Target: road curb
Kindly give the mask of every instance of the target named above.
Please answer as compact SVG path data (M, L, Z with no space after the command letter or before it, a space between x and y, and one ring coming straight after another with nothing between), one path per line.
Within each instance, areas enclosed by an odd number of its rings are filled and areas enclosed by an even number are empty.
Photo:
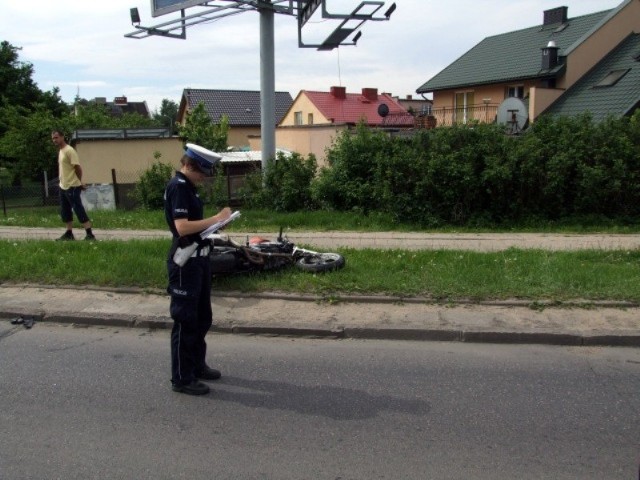
M443 305L444 306L471 305L507 307L521 307L542 310L546 308L616 308L623 309L640 307L640 303L627 301L604 300L571 299L562 301L550 300L525 300L515 299L493 300L476 300L463 298L455 299L423 297L407 297L383 295L343 295L339 294L323 295L310 295L282 292L252 292L230 291L212 291L212 298L251 298L269 300L288 300L317 303L327 302L336 304L343 303L406 304ZM164 289L133 287L105 287L89 285L80 287L84 290L136 295L155 295L169 297ZM6 283L0 283L0 287L18 288L22 287L29 288L60 290L78 290L78 285L47 285L24 283Z
M533 344L563 346L599 346L622 347L640 347L640 335L584 335L565 333L542 332L488 331L471 331L451 329L433 329L360 327L328 328L249 325L226 325L212 328L211 331L216 333L242 335L277 336L308 338L379 340L449 342L503 344ZM18 316L31 317L38 322L48 323L71 324L78 326L115 327L166 330L172 328L173 322L169 317L132 317L113 315L80 315L69 313L44 314L40 312L23 310L21 311L0 311L0 318L12 318Z
M388 324L355 324L336 322L329 324L313 322L310 318L308 325L273 324L259 320L248 320L243 325L232 316L211 329L215 333L341 339L367 339L512 344L538 344L576 346L615 346L640 347L640 332L631 328L617 330L549 329L532 330L530 326L521 330L497 327L493 324L481 327L433 325L403 326ZM454 302L437 301L427 298L400 298L377 295L329 297L272 292L257 293L231 292L212 292L216 299L251 299L334 304L339 309L341 303L345 305L390 304L438 305L444 308L457 306L516 307L542 311L546 308L613 308L626 309L635 306L629 302L606 301L596 302L577 299L560 305L556 302L508 300L477 302L462 300ZM31 317L37 322L43 322L89 326L164 330L172 328L173 322L169 315L157 309L149 311L139 309L130 311L119 309L117 313L105 312L95 309L91 312L54 309L47 311L46 302L38 301L24 306L0 307L0 318ZM126 287L114 288L87 286L83 290L132 295L131 301L143 300L139 295L153 295L169 298L165 291ZM57 286L25 284L5 284L0 287L21 287L47 290L65 289Z

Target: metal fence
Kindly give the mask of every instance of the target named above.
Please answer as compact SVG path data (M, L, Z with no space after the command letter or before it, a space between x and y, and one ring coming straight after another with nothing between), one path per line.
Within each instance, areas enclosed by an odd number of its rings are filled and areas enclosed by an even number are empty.
M59 205L59 191L58 187L53 188L49 188L44 183L40 185L36 184L29 184L18 186L13 186L0 184L0 201L4 215L6 216L8 210L20 208L28 208Z
M45 177L40 185L36 182L26 183L20 186L13 186L0 184L0 202L5 218L10 210L29 208L53 206L59 206L59 188L58 179L47 181ZM112 183L116 209L131 210L139 206L134 194L141 172L112 171ZM235 207L240 206L242 202L241 191L246 183L246 175L226 175L223 183L225 187L228 204Z
M134 193L140 176L139 172L134 172L118 171L112 170L112 184L114 189L114 193L116 208L127 210L135 209L139 206ZM227 198L227 205L235 207L240 206L242 202L242 196L241 192L246 183L246 175L224 175L222 183L225 191L221 194ZM217 179L205 179L203 187L206 190L211 190L211 184Z

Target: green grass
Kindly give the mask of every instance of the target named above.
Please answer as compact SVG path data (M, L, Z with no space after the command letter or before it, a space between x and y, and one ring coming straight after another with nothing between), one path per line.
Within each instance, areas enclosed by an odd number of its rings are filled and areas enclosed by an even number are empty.
M400 297L421 296L443 301L504 299L545 300L562 302L570 299L597 300L640 301L640 251L602 251L556 252L512 249L500 252L371 250L341 249L346 261L345 269L324 274L311 274L291 268L283 271L216 279L213 290L254 292L273 291L319 295L328 297L359 294L386 294ZM0 281L58 285L86 285L162 289L166 287L166 258L169 242L164 240L131 241L61 242L32 240L28 241L0 241Z
M281 226L292 231L360 231L364 232L381 231L468 232L474 233L491 232L590 233L604 233L615 234L640 233L640 224L635 220L615 220L599 218L577 218L557 222L532 220L526 223L515 225L469 227L447 226L440 228L423 229L415 225L398 223L389 215L377 212L366 215L356 212L332 212L322 211L283 213L261 210L242 210L242 216L228 227L229 232L246 232L269 231L277 232ZM90 213L96 229L167 229L162 211L123 211L95 211ZM0 226L49 227L62 227L57 207L11 209L7 211L7 216L0 216ZM215 213L213 208L207 206L205 214L210 215Z
M501 252L371 250L341 249L348 265L340 271L315 275L293 269L277 272L264 272L257 275L223 278L214 280L214 290L256 292L271 291L332 296L356 294L386 294L400 297L421 296L443 301L462 299L480 300L518 298L528 300L564 301L572 299L640 302L640 251L588 251L558 252L513 249ZM164 289L166 285L166 256L169 245L167 240L78 242L29 241L0 241L0 281L60 285L86 285ZM265 211L243 210L243 215L228 228L229 232L277 231L281 226L292 231L418 231L410 225L399 225L383 214L365 215L354 213L312 212L281 214ZM640 229L632 223L622 225L599 219L558 224L526 225L501 229L443 228L434 232L533 231L551 233L637 233ZM99 211L91 213L96 229L166 229L162 211ZM56 207L13 210L0 219L0 226L62 227ZM214 214L213 209L208 208L206 214Z

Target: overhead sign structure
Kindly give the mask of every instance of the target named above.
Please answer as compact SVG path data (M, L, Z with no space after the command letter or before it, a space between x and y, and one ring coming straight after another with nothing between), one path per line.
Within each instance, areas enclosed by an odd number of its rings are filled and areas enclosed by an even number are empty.
M309 0L305 2L300 2L301 4L299 9L298 18L298 22L300 26L304 26L307 22L313 15L322 2L323 4L322 0Z
M151 0L151 16L155 18L156 17L195 6L205 3L203 0Z
M303 48L315 48L319 50L330 50L343 46L355 46L362 35L361 27L368 21L387 21L396 8L395 2L381 16L379 13L385 5L385 1L371 0L215 0L210 1L194 0L150 0L152 18L180 11L181 17L150 27L140 26L140 18L137 8L131 8L131 20L137 30L125 35L125 37L139 39L154 35L185 39L187 27L252 10L267 14L279 13L296 17L298 24L298 47ZM319 36L310 39L308 34L321 24ZM185 16L185 9L197 7L197 13ZM303 30L308 30L307 35L303 37Z
M385 1L361 0L354 0L349 7L345 7L345 0L334 0L334 4L351 10L345 13L329 11L327 4L328 0L216 0L212 1L192 0L151 0L151 16L156 17L180 11L180 17L151 27L142 27L137 7L130 9L131 22L137 30L124 35L128 38L139 39L151 36L161 36L186 40L186 27L219 19L251 10L260 12L260 42L261 114L262 165L264 170L269 160L275 158L275 102L274 13L294 16L298 22L298 47L303 48L316 48L320 50L332 50L341 46L356 45L362 34L361 29L366 21L387 21L396 8L395 2L381 16L377 14L384 7ZM323 23L328 21L338 25L329 33L323 32L320 40L304 41L302 35L303 28L310 23ZM197 6L198 12L190 15L185 15L185 9Z
M349 9L347 13L340 13L334 10L330 10L327 4L328 0L305 0L300 2L297 16L298 22L298 42L300 48L316 48L320 50L332 50L341 46L355 46L362 35L361 28L367 21L387 21L396 8L395 2L386 10L383 16L378 14L384 6L385 1L369 0L347 2L337 0L330 5L334 9L338 8L337 4L340 3L340 9ZM304 26L310 23L321 24L334 21L328 35L324 33L324 40L304 40L302 32ZM316 13L320 6L321 13Z

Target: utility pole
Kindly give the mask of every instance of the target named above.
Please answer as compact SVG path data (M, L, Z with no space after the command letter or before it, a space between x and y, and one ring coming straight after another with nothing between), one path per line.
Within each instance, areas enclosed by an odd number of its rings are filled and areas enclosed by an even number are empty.
M261 98L261 146L262 156L261 160L262 172L266 171L269 162L275 159L276 152L275 139L275 79L274 12L270 0L264 0L257 3L260 16L260 68Z

